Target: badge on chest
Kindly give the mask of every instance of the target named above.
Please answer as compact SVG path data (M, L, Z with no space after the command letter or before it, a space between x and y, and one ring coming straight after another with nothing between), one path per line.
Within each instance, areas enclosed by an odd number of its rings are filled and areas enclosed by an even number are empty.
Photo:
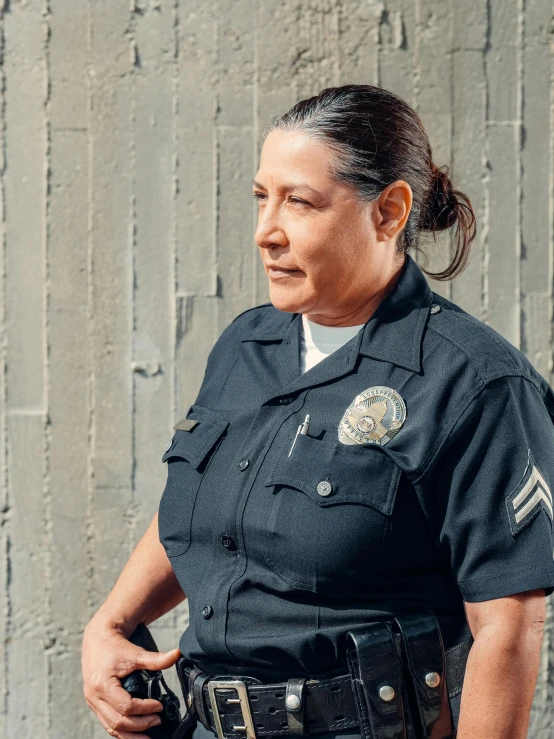
M394 389L384 386L374 386L365 390L355 397L344 413L338 428L338 436L341 443L350 445L371 443L383 446L394 437L403 424L406 417L406 407L402 398Z

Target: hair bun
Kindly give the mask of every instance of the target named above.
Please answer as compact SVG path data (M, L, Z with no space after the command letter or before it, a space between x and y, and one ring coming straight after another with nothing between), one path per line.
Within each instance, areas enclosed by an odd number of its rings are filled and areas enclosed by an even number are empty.
M431 189L429 195L426 214L423 220L422 229L432 231L440 231L448 229L457 222L459 214L459 209L461 204L449 176L447 167L439 168L433 163L431 167L432 181Z

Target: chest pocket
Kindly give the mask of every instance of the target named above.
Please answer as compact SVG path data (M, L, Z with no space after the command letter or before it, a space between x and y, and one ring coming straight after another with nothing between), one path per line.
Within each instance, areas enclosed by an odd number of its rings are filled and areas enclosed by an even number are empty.
M265 481L265 486L273 487L263 551L267 564L291 587L323 594L356 594L361 586L369 586L386 576L386 545L390 530L390 521L402 469L377 445L344 445L337 441L321 441L306 435L298 435L291 457L281 457Z
M160 540L170 558L184 553L190 545L192 517L197 494L203 477L216 450L223 439L229 422L212 409L199 406L194 406L187 418L198 420L198 424L190 431L179 429L175 431L170 448L162 455L162 461L168 464L166 485L163 491L159 505L158 522Z

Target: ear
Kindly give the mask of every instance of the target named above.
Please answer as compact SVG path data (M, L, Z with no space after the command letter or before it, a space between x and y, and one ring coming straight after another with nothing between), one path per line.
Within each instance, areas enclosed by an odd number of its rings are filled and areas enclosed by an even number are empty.
M377 241L385 241L392 240L403 228L409 216L413 199L411 187L405 180L398 180L387 186L383 191L377 201L377 216L375 225Z

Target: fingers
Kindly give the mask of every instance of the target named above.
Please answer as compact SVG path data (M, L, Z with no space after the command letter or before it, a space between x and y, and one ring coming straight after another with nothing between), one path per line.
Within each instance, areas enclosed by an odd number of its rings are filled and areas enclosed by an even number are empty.
M121 714L128 715L135 715L156 713L163 710L163 704L158 700L146 698L144 699L133 697L125 690L121 686L118 680L109 680L107 682L105 694L101 699Z
M119 739L137 739L137 737L148 737L144 734L139 733L147 730L153 726L159 725L161 721L160 717L156 714L151 713L146 715L123 715L113 708L106 701L99 701L96 707L96 714L100 722L110 736L116 737ZM152 701L154 704L158 701Z
M162 670L176 663L181 654L178 648L165 653L150 652L134 645L120 633L108 630L96 632L86 632L83 639L82 664L84 696L88 705L95 714L108 734L123 739L134 739L145 736L142 732L159 723L159 714L163 709L162 702L151 699L134 698L121 686L121 679L137 669Z
M177 648L166 652L151 652L138 647L132 651L132 660L134 664L133 669L138 669L162 670L167 669L177 662L181 655L181 651ZM119 678L125 675L118 675Z
M123 734L133 732L132 736L137 737L137 732L141 732L160 723L159 713L164 709L160 701L152 699L142 699L133 697L122 688L118 679L113 677L104 682L102 694L86 694L85 697L89 706L94 712L103 726L110 735L120 737L124 739Z

